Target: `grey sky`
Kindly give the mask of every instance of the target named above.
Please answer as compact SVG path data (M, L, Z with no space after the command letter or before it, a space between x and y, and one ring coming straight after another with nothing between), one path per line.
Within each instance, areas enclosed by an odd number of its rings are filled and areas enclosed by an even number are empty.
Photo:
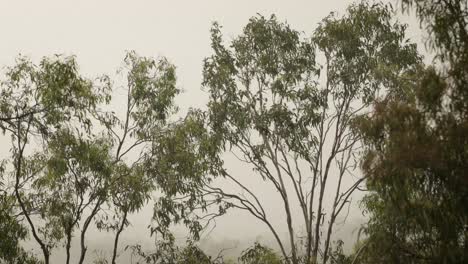
M274 13L281 19L287 20L295 29L310 33L319 21L332 10L342 11L351 1L335 0L320 1L316 0L300 1L294 0L286 1L266 0L258 1L246 0L226 1L220 0L176 1L137 0L127 1L113 0L85 1L49 0L42 1L0 0L0 30L2 37L0 45L0 65L11 64L19 53L38 59L43 56L61 53L77 55L82 71L88 74L112 73L121 63L125 50L134 50L145 56L165 56L178 66L179 85L186 91L180 98L182 106L202 106L204 95L200 90L202 59L210 54L209 29L213 21L218 21L223 25L226 38L233 37L239 33L250 17L258 13L265 15Z
M281 20L285 20L295 29L311 34L318 22L332 11L342 13L352 1L344 0L290 0L286 1L272 0L233 0L229 1L217 0L180 1L134 0L82 0L78 1L60 0L27 1L23 0L0 0L0 66L12 65L16 56L21 53L30 57L36 62L43 56L63 53L76 55L83 73L90 77L105 73L112 74L121 65L125 50L135 50L138 54L146 56L165 56L177 66L178 84L185 92L176 99L183 110L189 107L203 107L206 102L207 94L201 90L202 60L211 53L209 31L212 22L217 21L224 27L223 31L227 40L236 36L251 17L258 13L268 16L274 13ZM219 220L217 228L210 236L213 240L234 239L252 239L268 234L262 226L255 224L255 220L240 213L235 213L235 218ZM145 234L150 212L147 211L133 218L135 229L125 233L124 238L130 240L136 240ZM8 151L5 139L0 139L2 156ZM410 32L411 37L420 38L414 24ZM358 221L360 214L355 212L353 221ZM240 171L248 171L248 168L239 168ZM274 200L271 204L274 210Z

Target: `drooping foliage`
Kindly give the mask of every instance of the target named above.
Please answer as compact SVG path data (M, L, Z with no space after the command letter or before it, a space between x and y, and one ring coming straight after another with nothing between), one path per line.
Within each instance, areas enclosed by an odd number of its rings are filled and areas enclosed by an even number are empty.
M271 249L260 244L256 242L253 246L243 251L241 257L239 257L239 259L240 263L245 264L281 264L281 260L279 256Z
M406 76L414 74L420 62L415 45L408 42L405 36L405 26L392 20L390 7L383 4L372 5L363 3L350 6L344 16L332 14L322 21L311 38L307 38L273 16L269 18L261 16L251 18L240 36L224 45L220 26L215 23L212 29L212 41L213 55L205 60L203 85L209 89L210 99L208 106L208 126L223 151L229 152L253 168L252 177L256 177L275 190L281 203L288 234L287 239L279 238L278 231L264 207L260 192L250 188L242 176L223 168L220 174L238 190L210 185L205 192L226 203L223 209L232 207L245 210L265 224L277 242L287 263L327 262L331 253L332 237L336 220L349 204L352 192L363 182L364 178L353 179L356 165L355 156L360 143L360 136L351 132L350 128L355 117L366 111L375 96L382 93L394 98L399 94L397 89L407 89ZM332 196L331 206L325 205L324 196ZM297 233L298 227L303 227L305 234ZM305 237L300 244L300 236ZM293 212L300 212L298 217Z
M18 58L16 65L6 69L4 78L1 83L0 92L0 127L3 133L11 137L10 158L5 161L8 169L2 182L8 194L15 198L10 211L14 215L19 215L24 220L20 223L29 230L33 238L39 245L44 257L44 261L48 263L51 249L62 236L57 228L56 221L46 222L44 226L40 228L34 225L36 213L42 216L46 215L43 210L34 206L43 202L51 207L51 201L37 197L31 192L26 191L34 188L34 182L45 165L42 154L29 154L34 151L30 146L34 138L47 143L54 134L63 129L69 129L73 127L81 131L90 131L91 126L92 112L98 104L109 100L108 88L105 77L94 83L79 74L75 57L55 57L42 59L38 66L23 57Z
M368 187L371 192L363 201L364 209L370 213L371 218L366 230L368 237L365 242L365 248L359 258L362 263L463 263L467 261L468 185L467 169L468 165L468 110L467 106L468 70L466 66L468 61L468 1L403 1L404 9L415 11L429 37L427 44L429 51L436 55L433 64L422 69L418 75L413 77L415 83L409 92L403 92L400 99L385 98L375 102L372 114L363 118L358 126L365 138L366 153L362 165L365 174L369 176Z
M182 135L198 131L195 122L190 122L191 117L184 120L171 119L177 108L173 101L179 90L176 86L175 67L164 58L158 60L139 56L133 52L128 52L120 73L126 76L126 103L123 108L113 109L113 83L105 76L90 80L80 75L75 57L44 58L38 66L25 58L19 58L15 66L7 69L1 88L0 115L0 126L4 134L11 137L11 157L2 164L1 199L2 230L9 230L5 234L6 238L14 238L7 244L2 244L1 258L8 260L21 256L28 257L18 244L30 235L41 249L44 263L49 263L52 251L63 248L66 253L66 264L74 258L85 264L88 251L87 234L91 228L114 233L112 246L111 263L115 263L124 250L119 247L120 236L129 225L129 216L153 202L154 206L154 225L147 234L162 233L165 238L171 237L169 228L172 224L179 223L187 225L196 240L201 229L196 218L190 219L191 211L201 206L202 200L197 194L195 186L203 181L200 171L190 159L200 161L199 157L191 157L188 151L193 143L182 140ZM80 253L76 256L71 256L71 241L78 242ZM173 159L181 157L184 170L175 170ZM179 204L175 202L177 196L191 196L189 200ZM159 197L152 196L157 190Z

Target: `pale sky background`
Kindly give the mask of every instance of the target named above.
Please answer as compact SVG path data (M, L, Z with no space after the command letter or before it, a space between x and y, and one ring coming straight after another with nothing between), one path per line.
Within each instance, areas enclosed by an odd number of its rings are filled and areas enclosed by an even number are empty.
M295 29L310 35L319 21L333 11L343 14L346 7L354 1L342 0L290 0L286 1L270 0L235 0L230 1L216 0L181 1L139 0L126 1L114 0L82 0L78 1L56 0L25 1L21 0L0 0L0 67L12 65L18 54L29 56L36 62L42 57L58 54L76 55L82 72L90 78L103 73L113 75L122 62L126 50L135 50L139 55L156 57L164 56L177 66L178 84L184 91L176 100L183 111L191 107L203 107L207 101L207 93L201 90L202 68L203 59L211 54L209 32L212 22L217 21L222 25L225 39L230 40L240 33L249 18L259 13L265 16L275 13L279 20L286 21ZM237 244L251 243L257 239L270 241L270 235L264 227L251 217L242 213L234 212L226 217L218 220L216 229L204 238L204 245L208 248L224 245L231 247ZM150 209L132 218L133 227L124 233L122 243L146 239L147 232L145 228L149 222ZM349 224L341 229L345 240L352 241L356 234L355 230L363 220L360 210L350 211ZM422 36L414 19L401 18L403 21L410 22L409 37L420 40ZM110 245L109 241L100 234L88 234L92 244ZM0 139L0 156L7 154L9 149L8 140ZM272 199L269 204L274 214L276 201ZM239 173L249 172L248 168L239 168ZM235 162L228 158L227 162L235 168ZM271 193L265 190L265 195L267 202ZM282 220L282 215L278 212L278 219Z

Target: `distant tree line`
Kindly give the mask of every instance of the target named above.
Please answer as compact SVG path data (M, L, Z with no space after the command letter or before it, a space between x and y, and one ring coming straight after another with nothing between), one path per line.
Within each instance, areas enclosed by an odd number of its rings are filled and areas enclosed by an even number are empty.
M67 262L90 263L87 234L94 228L113 235L109 248L110 256L94 263L119 263L119 256L126 251L136 257L134 263L170 264L175 263L311 264L430 263L467 263L468 257L468 0L402 0L397 10L416 14L427 35L426 49L435 59L427 66L416 45L406 37L407 26L395 20L396 10L389 4L364 2L352 4L342 16L332 13L321 21L310 37L274 17L252 16L240 35L225 43L221 26L215 22L211 29L212 54L203 61L203 84L209 97L206 109L191 109L181 118L174 100L181 91L177 88L176 67L165 58L148 58L129 51L118 74L126 80L123 87L105 75L90 79L80 73L75 57L56 56L42 58L38 64L19 56L14 65L5 69L0 81L0 129L10 144L2 149L10 155L0 162L0 263L51 263L52 252L65 251ZM265 226L276 243L278 251L257 243L244 250L237 260L224 259L223 255L209 256L196 246L201 234L213 221L232 210L243 210ZM334 236L336 227L347 216L352 196L358 190L366 192L359 206L368 218L351 253L343 253L343 242ZM154 208L148 232L155 242L153 250L147 251L141 245L121 246L121 236L130 224L130 217L149 204ZM274 191L281 203L275 207L283 213L282 226L269 213L261 192L248 184L249 179L255 179ZM224 164L226 155L233 155L244 166L252 168L250 175L243 175ZM175 225L184 225L190 233L185 244L177 241L170 229ZM32 240L42 253L36 255L23 248L22 242ZM73 243L80 246L78 256L71 256ZM284 227L288 230L286 237L279 233Z

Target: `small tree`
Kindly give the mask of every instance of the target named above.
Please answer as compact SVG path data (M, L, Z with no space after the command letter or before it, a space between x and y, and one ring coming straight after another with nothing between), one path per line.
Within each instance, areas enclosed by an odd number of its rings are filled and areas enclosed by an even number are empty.
M62 129L73 126L80 130L89 131L91 124L89 113L95 108L97 104L107 99L105 86L96 86L90 81L79 75L76 62L73 57L63 58L59 56L55 58L44 58L38 66L33 64L25 58L19 58L15 66L7 69L5 79L1 84L0 119L0 128L11 136L11 158L8 163L12 165L13 191L16 202L15 208L24 219L35 240L41 248L45 263L49 263L50 251L62 237L56 221L46 221L45 226L35 222L37 212L42 219L45 215L41 203L52 205L48 199L40 200L38 196L26 191L34 187L34 182L45 165L41 155L27 155L34 150L31 143L34 137L47 142L53 134ZM4 183L10 183L7 178Z
M239 259L242 264L281 264L281 260L277 254L271 249L260 244L256 242L253 246L243 251L242 254L239 258Z
M38 211L41 219L46 224L42 229L56 236L59 241L65 238L66 264L70 263L70 252L72 240L75 231L79 231L81 251L80 259L86 255L85 237L86 233L94 218L101 208L102 202L107 199L107 190L112 172L109 154L110 143L101 138L85 139L73 134L68 129L55 132L48 141L45 151L37 154L34 165L43 168L43 172L33 178L32 190L28 193L32 202L31 208Z
M206 254L198 247L189 241L184 247L175 246L177 245L171 243L167 244L162 244L158 247L156 251L152 253L147 253L142 250L140 246L133 247L133 255L138 259L134 262L137 264L144 264L142 263L151 264L225 264L220 255L214 259Z

